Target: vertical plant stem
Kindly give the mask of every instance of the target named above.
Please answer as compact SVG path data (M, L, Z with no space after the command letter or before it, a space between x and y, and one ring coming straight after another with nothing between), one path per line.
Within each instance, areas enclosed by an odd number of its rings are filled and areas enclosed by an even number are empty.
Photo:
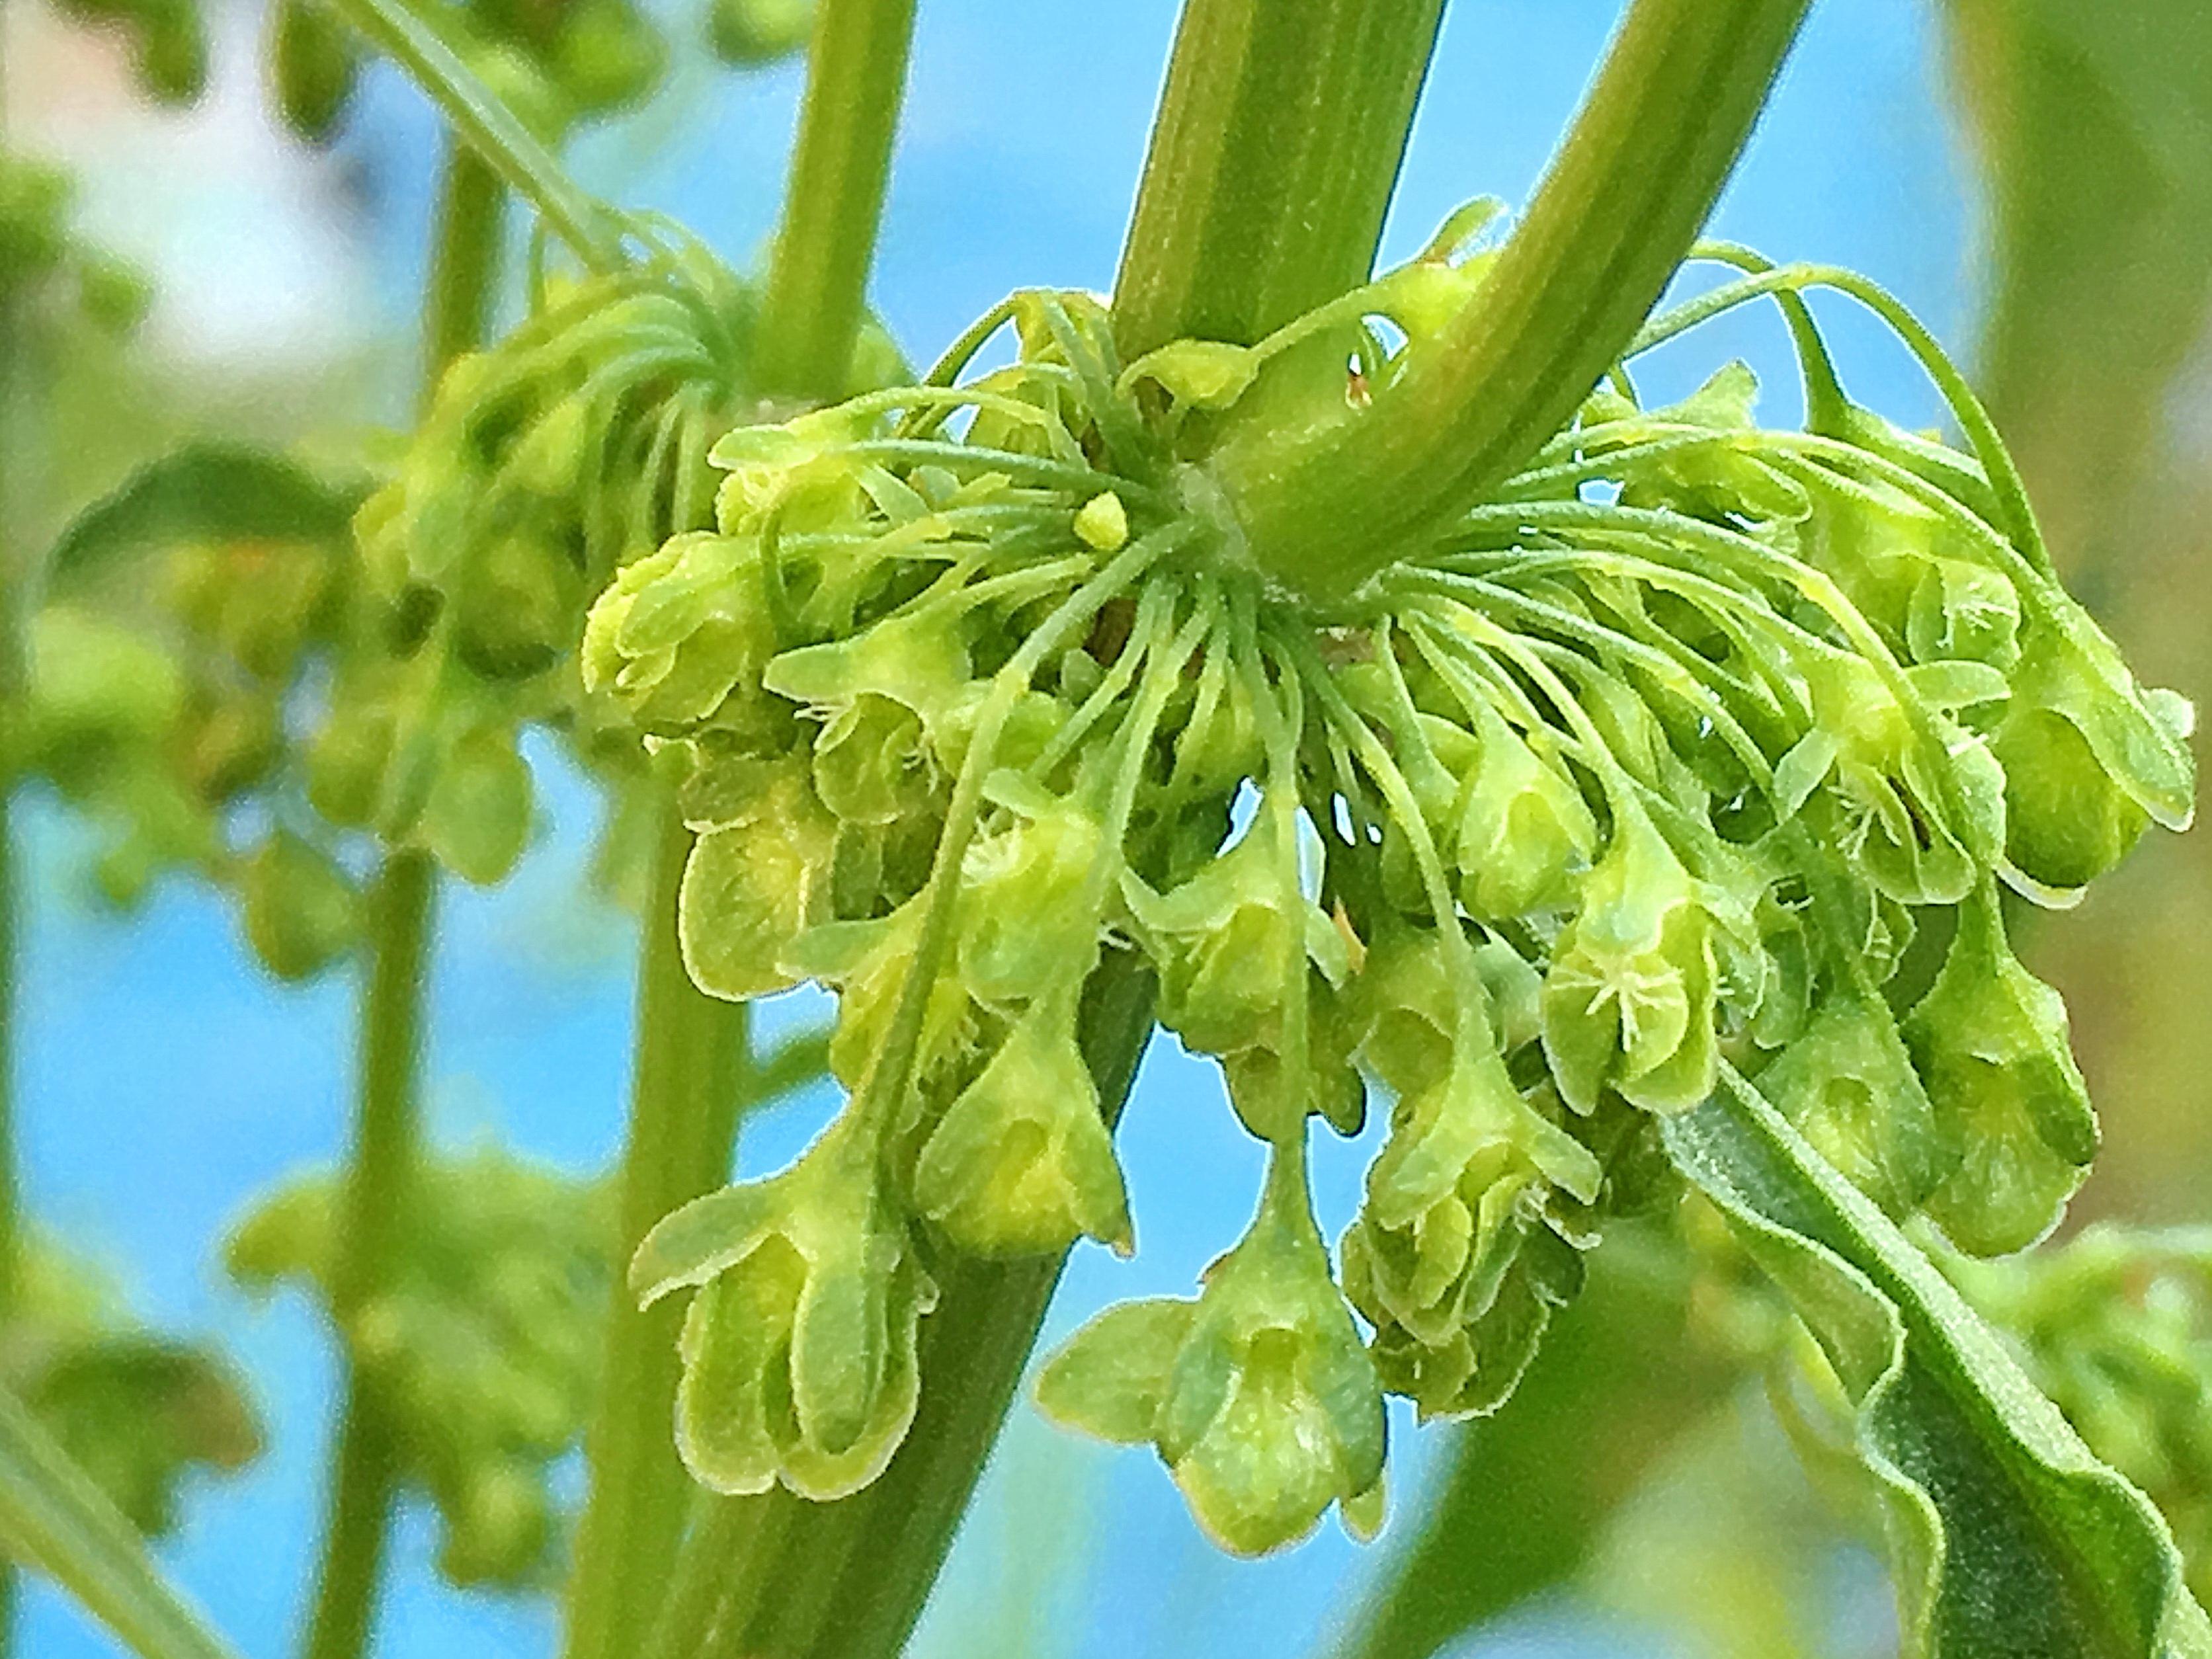
M419 1079L428 952L436 883L434 863L420 851L387 852L369 896L367 975L361 1015L355 1139L341 1199L340 1256L333 1269L332 1310L341 1334L349 1331L362 1304L375 1294L404 1211L417 1155ZM345 1380L313 1607L303 1651L308 1659L360 1659L369 1641L398 1468L398 1450L382 1402L348 1357L341 1360ZM504 196L496 174L474 152L454 144L448 153L424 314L425 362L422 401L427 405L447 365L481 339L496 276Z
M631 1659L659 1612L683 1537L695 1489L674 1451L672 1430L682 1308L668 1302L641 1311L617 1288L609 1308L599 1411L586 1441L591 1486L574 1547L563 1652L568 1659ZM662 829L642 930L630 1121L620 1176L621 1261L664 1214L727 1180L738 1113L750 1066L748 1006L709 999L693 986L684 966L676 927L680 881L694 837L676 811L672 781L663 777Z
M830 402L846 394L902 101L915 0L818 0L807 83L783 219L777 235L757 334L756 378L763 391L816 402Z
M423 973L434 890L434 866L421 852L395 852L386 855L369 897L368 981L362 1008L355 1139L340 1199L341 1233L331 1289L332 1312L341 1334L349 1333L363 1305L374 1296L404 1218L419 1135L417 1097ZM346 1381L315 1601L304 1651L309 1659L356 1659L367 1650L399 1459L383 1401L349 1358L343 1363Z
M1443 0L1317 0L1291 6L1264 0L1187 0L1114 292L1115 342L1127 360L1183 336L1248 343L1367 279L1443 11Z

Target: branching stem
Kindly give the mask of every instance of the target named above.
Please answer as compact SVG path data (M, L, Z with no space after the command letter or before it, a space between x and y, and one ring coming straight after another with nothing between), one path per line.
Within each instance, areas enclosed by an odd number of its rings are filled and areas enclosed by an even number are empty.
M1809 0L1636 0L1528 212L1473 304L1410 360L1405 373L1363 409L1319 402L1306 423L1243 426L1214 460L1257 562L1276 579L1323 600L1345 594L1399 555L1410 538L1480 498L1554 434L1626 348L1690 248L1753 126Z
M609 1308L599 1413L586 1439L591 1484L575 1546L563 1650L566 1659L628 1659L659 1610L682 1539L695 1488L676 1455L672 1436L682 1306L672 1302L640 1311L618 1287ZM662 1216L727 1180L739 1104L748 1091L749 1008L707 997L692 985L681 959L676 912L683 870L694 838L676 811L672 788L663 781L662 832L641 937L630 1121L619 1180L620 1261Z

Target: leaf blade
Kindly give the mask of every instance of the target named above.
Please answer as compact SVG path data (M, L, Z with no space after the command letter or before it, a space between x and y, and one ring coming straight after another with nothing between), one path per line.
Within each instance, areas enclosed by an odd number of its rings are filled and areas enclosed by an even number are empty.
M2212 1626L2183 1584L2181 1563L2164 1522L2138 1491L2095 1457L2014 1364L1995 1334L1893 1224L1822 1159L1750 1085L1729 1072L1711 1100L1662 1126L1675 1167L1729 1216L1751 1251L1814 1328L1858 1406L1857 1449L1887 1498L1907 1653L2157 1656L2167 1659L2212 1656Z
M0 1550L53 1578L143 1659L239 1659L235 1650L210 1629L163 1576L129 1523L11 1394L0 1389Z
M50 552L45 573L49 585L60 590L97 575L118 559L155 545L197 539L329 540L344 534L364 492L358 488L335 486L282 455L246 445L213 441L191 442L143 466L70 522Z

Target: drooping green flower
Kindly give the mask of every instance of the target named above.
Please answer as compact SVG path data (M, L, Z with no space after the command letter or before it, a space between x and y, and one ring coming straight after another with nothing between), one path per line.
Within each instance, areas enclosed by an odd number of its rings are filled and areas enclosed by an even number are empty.
M1270 1203L1241 1244L1210 1268L1197 1301L1157 1300L1113 1308L1081 1330L1048 1363L1037 1384L1040 1407L1058 1421L1109 1439L1155 1445L1209 1536L1236 1554L1259 1555L1304 1537L1334 1502L1352 1511L1382 1481L1386 1427L1375 1371L1334 1284L1312 1223L1276 1214Z
M343 1184L327 1174L302 1178L265 1199L234 1231L225 1250L232 1276L258 1291L293 1281L311 1288L330 1310L353 1364L391 1413L402 1479L428 1494L442 1520L440 1570L455 1583L518 1586L543 1582L559 1563L561 1519L550 1471L577 1443L596 1398L604 1298L613 1291L612 1218L604 1193L489 1152L420 1168L403 1198L395 1249L373 1292L349 1305L339 1278Z
M1959 911L1958 929L1935 983L1904 1021L1904 1035L1944 1135L1956 1150L1957 1169L1930 1194L1925 1208L1957 1245L1977 1255L2004 1254L2033 1243L2054 1225L2096 1152L2098 1127L2069 1044L2067 1016L2059 994L2022 968L2005 941L1994 893L1984 890Z
M834 1130L787 1173L766 1182L721 1189L673 1213L648 1234L631 1267L631 1286L647 1304L681 1287L697 1286L683 1328L684 1373L678 1400L678 1444L687 1466L702 1482L724 1493L760 1492L778 1483L818 1502L837 1498L871 1482L891 1457L912 1419L919 1395L915 1352L916 1323L934 1303L935 1291L900 1218L879 1192L872 1147L860 1136Z

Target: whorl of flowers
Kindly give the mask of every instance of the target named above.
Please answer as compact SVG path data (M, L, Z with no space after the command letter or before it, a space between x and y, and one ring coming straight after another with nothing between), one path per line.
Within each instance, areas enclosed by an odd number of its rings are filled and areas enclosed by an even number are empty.
M1287 347L1382 316L1406 337L1395 355L1365 336L1364 385L1387 381L1457 306L1482 304L1483 258L1450 262L1462 222L1417 262L1251 349L1187 341L1125 366L1094 300L1031 291L985 318L932 381L721 439L716 520L623 568L589 617L583 672L650 738L691 755L681 940L698 984L733 999L817 981L841 998L832 1060L850 1101L795 1166L679 1210L644 1242L631 1280L647 1300L693 1286L678 1418L683 1455L709 1486L836 1498L881 1472L916 1407L915 1337L945 1259L1134 1245L1123 1179L1077 1038L1078 996L1105 951L1136 951L1158 978L1159 1021L1222 1066L1234 1109L1271 1159L1258 1214L1195 1297L1112 1309L1053 1358L1039 1385L1048 1413L1113 1439L1154 1443L1210 1534L1246 1553L1301 1537L1333 1501L1364 1527L1379 1506L1386 1389L1443 1417L1491 1410L1509 1394L1608 1213L1649 1199L1658 1119L1704 1101L1724 1066L1752 1074L1821 1151L1894 1214L1923 1212L1971 1250L2012 1250L2051 1225L2096 1143L2057 1000L2006 946L1999 884L2048 899L2108 867L2150 819L2179 826L2191 807L2185 704L2138 688L1973 460L1846 408L1848 432L1760 430L1740 364L1675 407L1642 409L1620 374L1492 497L1325 612L1268 580L1187 441L1234 407ZM1307 1118L1352 1132L1380 1085L1391 1127L1333 1266L1306 1193ZM955 386L965 355L1011 320L1019 360ZM1936 934L1933 981L1910 945Z
M704 461L710 443L739 421L771 416L749 388L756 292L702 247L655 223L635 223L636 260L611 274L540 277L528 321L492 346L455 361L390 481L364 505L356 526L383 645L343 670L313 764L316 805L332 822L374 828L390 842L425 846L457 872L478 882L500 879L519 855L529 831L532 790L515 741L524 724L555 720L574 731L586 758L619 763L635 746L595 744L590 713L577 707L573 653L588 603L625 562L713 521L713 477ZM856 356L855 376L877 384L896 360L879 331L870 331Z
M225 1249L229 1272L248 1289L265 1293L289 1281L311 1292L331 1310L357 1376L374 1392L391 1425L400 1478L427 1493L442 1518L439 1569L453 1583L521 1586L544 1582L561 1564L561 1509L554 1492L554 1467L577 1443L599 1389L598 1326L611 1283L612 1212L605 1191L487 1152L428 1163L417 1170L406 1196L398 1256L371 1295L349 1292L342 1263L343 1180L329 1173L301 1176L264 1198L234 1231Z

